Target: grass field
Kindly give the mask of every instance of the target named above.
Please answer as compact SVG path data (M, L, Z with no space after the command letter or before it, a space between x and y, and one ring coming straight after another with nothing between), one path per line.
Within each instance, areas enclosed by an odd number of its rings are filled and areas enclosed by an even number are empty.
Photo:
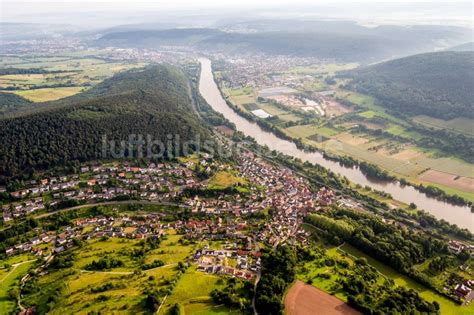
M43 102L55 100L67 97L79 93L85 89L82 87L60 87L56 88L47 88L28 90L20 90L13 92L16 94L21 96L34 102Z
M331 137L337 135L339 132L333 128L324 126L320 127L313 125L297 125L285 129L285 130L289 136L296 138L306 138L316 135L314 134L326 137Z
M19 290L19 284L20 278L24 276L28 271L34 262L27 262L34 258L28 255L19 255L6 260L0 261L0 313L5 314L13 313L16 308L16 302L11 298L9 294L10 290L15 289ZM7 268L3 268L6 263L11 266ZM11 265L21 263L21 265L15 266Z
M166 264L171 264L179 262L177 261L182 261L192 253L193 246L188 245L184 245L177 243L182 236L176 235L168 235L166 240L163 240L159 248L150 252L145 259L145 263L150 263L157 259L162 261Z
M280 122L295 121L299 121L301 118L294 114L289 111L285 111L270 103L262 102L264 103L257 102L255 97L254 92L251 88L247 87L246 88L236 89L224 89L224 91L229 97L232 102L243 110L249 112L256 109L261 109L265 111L273 116L278 116Z
M372 111L373 110L369 110L367 111L363 111L365 112L358 113L358 115L364 118L372 118L376 116L376 112Z
M208 186L209 189L216 189L216 190L229 188L238 184L246 184L246 183L245 179L241 178L230 172L224 171L220 171L215 174L209 179Z
M425 172L418 177L420 180L438 184L473 194L474 192L474 179L470 177L461 177L451 174L441 172L437 171L430 170Z
M393 122L402 126L406 126L408 124L402 120L387 113L385 108L382 107L375 104L375 100L373 97L355 92L352 91L338 90L336 94L338 98L339 97L346 100L358 105L366 109L366 110L374 112L373 116L379 116L387 119Z
M197 164L199 161L199 156L196 154L192 154L187 156L178 157L178 161L181 163L185 164L189 162L194 163L192 164Z
M177 303L181 304L185 310L185 314L218 314L221 312L230 310L223 308L215 308L215 307L210 296L211 291L216 288L222 287L220 279L218 276L205 274L200 272L197 272L194 267L191 267L182 275L172 293L167 299L163 308L159 314L167 314L170 307ZM218 311L216 313L212 311Z
M220 277L197 272L192 265L181 277L177 277L178 271L177 264L186 260L200 244L180 244L181 236L176 234L174 230L166 230L167 235L161 242L157 248L148 250L143 257L136 257L134 250L139 248L140 240L112 238L106 240L100 239L87 240L81 248L74 247L67 252L74 256L72 266L60 269L51 270L48 274L38 277L34 286L42 289L26 295L21 302L25 305L38 305L38 313L62 314L66 313L83 314L98 312L109 314L115 313L138 314L143 314L147 312L145 305L146 292L164 290L168 290L170 282L177 281L176 285L167 299L168 306L164 306L163 311L176 303L182 303L187 314L227 314L230 310L224 307L215 305L209 295L213 289L220 286ZM85 271L86 264L103 257L115 258L122 261L125 266L99 271ZM142 263L150 263L155 260L162 260L166 265L146 270L141 269ZM2 287L0 294L6 295L8 291ZM212 241L210 247L220 247ZM0 268L0 276L5 275ZM99 289L107 285L106 289Z
M310 66L298 67L294 67L284 73L299 74L323 74L334 75L335 72L343 70L347 70L352 69L357 67L359 65L356 63L329 63L325 64L317 64Z
M464 190L457 189L443 185L430 182L429 181L429 185L437 187L445 191L450 194L456 194L462 197L471 202L474 202L474 194L470 192L462 191Z
M458 118L452 119L447 121L423 115L413 117L413 121L428 127L438 129L446 129L469 136L474 136L474 120L467 118Z

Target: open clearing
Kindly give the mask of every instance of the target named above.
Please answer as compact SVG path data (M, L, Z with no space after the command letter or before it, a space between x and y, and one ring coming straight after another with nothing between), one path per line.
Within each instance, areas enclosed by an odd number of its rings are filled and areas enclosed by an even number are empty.
M231 187L238 184L244 184L246 183L245 179L239 177L234 174L230 173L232 172L220 171L222 172L218 172L211 177L208 184L208 188L211 189L225 189L229 187Z
M448 121L427 116L423 115L420 115L413 118L414 122L421 124L425 126L437 129L446 129L460 133L469 136L474 136L474 120L467 118L455 118Z
M469 177L462 177L451 174L433 170L430 170L417 177L421 180L439 184L452 187L467 192L474 193L474 179Z
M168 297L162 309L158 314L168 314L170 308L177 303L183 306L185 310L185 314L213 314L218 310L222 311L227 310L223 313L229 314L229 309L227 308L215 309L216 305L214 304L210 295L211 291L217 288L221 288L224 286L219 280L219 276L204 274L195 270L195 267L191 267L181 277L178 281L172 293Z
M361 314L337 298L329 294L310 285L306 285L301 281L297 281L289 290L286 294L284 303L285 305L285 313L289 315L314 315L318 314L325 315L344 315Z
M352 145L360 145L364 144L369 141L368 139L361 137L348 133L342 133L337 136L337 139L341 141L342 142Z
M422 157L423 153L419 151L408 148L409 149L406 149L402 150L395 154L391 154L392 157L403 161L411 160L420 157Z
M326 112L329 117L338 116L348 113L352 112L353 111L351 108L347 107L336 101L330 100L327 103L327 105Z
M62 87L60 88L47 88L28 90L21 90L15 91L15 94L19 95L34 102L42 102L55 100L70 96L76 94L80 92L85 88L81 87Z

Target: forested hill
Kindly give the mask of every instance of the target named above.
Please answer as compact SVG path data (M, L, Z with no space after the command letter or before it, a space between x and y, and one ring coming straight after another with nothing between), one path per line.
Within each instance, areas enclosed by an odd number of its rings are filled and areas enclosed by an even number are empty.
M117 75L97 86L84 94L32 113L24 113L18 117L0 120L0 137L2 141L0 148L0 181L13 177L28 176L35 170L44 169L58 165L75 165L77 161L85 161L102 157L102 136L107 135L107 140L128 140L131 134L146 136L150 135L154 140L161 140L165 144L169 142L167 135L179 136L181 142L199 137L205 139L208 133L194 113L188 94L188 87L186 79L179 69L169 66L155 66L142 71L128 72ZM153 152L157 152L159 148L155 147Z
M341 74L352 79L348 86L351 89L376 97L381 105L403 114L411 116L423 114L443 119L449 119L457 117L465 117L474 118L474 109L472 89L474 85L474 52L438 52L434 53L421 54L394 60L359 69Z
M0 92L0 117L5 113L10 111L17 110L20 108L25 107L31 104L32 102L18 95L11 93Z

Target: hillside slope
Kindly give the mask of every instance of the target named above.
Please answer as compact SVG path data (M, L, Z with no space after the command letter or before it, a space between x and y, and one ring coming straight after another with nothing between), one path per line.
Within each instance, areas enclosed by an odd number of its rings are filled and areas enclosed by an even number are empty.
M445 50L450 51L474 51L474 42L469 42L462 44L451 47Z
M418 115L426 115L443 119L449 119L457 117L463 117L474 118L474 105L472 101L474 81L474 52L438 52L417 55L390 61L344 73L340 76L351 78L348 88L376 97L381 105L399 113L411 116Z
M19 109L27 106L31 104L32 104L32 102L18 95L11 93L0 92L0 117L5 113Z
M179 137L181 142L197 137L206 138L207 132L193 112L188 94L186 77L177 69L170 66L155 66L142 71L127 72L117 75L85 93L59 102L54 102L37 110L23 113L17 117L2 120L0 124L0 137L3 141L0 151L0 180L21 175L29 175L35 170L48 168L57 165L72 165L76 161L84 161L103 157L103 137L106 136L108 141L114 140L118 143L123 140L128 141L130 135L141 135L145 138L149 135L155 140L159 140L166 144L168 140L167 135L171 134L174 138ZM139 149L133 146L134 157ZM146 154L147 146L141 149ZM153 152L158 152L156 145ZM124 154L129 154L128 147ZM107 149L111 148L108 142ZM115 152L120 151L116 147Z

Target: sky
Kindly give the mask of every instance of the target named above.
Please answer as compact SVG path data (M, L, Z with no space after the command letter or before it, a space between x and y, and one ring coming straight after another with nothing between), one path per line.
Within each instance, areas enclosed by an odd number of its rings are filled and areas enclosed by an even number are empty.
M236 15L241 14L251 14L273 16L284 16L285 14L295 16L306 16L360 19L367 20L389 20L438 21L451 21L472 24L472 2L464 0L368 0L355 1L347 0L200 0L0 0L0 18L2 22L64 23L79 24L124 24L152 20L153 16L171 17L171 15L186 15L213 14L217 17L232 13Z

